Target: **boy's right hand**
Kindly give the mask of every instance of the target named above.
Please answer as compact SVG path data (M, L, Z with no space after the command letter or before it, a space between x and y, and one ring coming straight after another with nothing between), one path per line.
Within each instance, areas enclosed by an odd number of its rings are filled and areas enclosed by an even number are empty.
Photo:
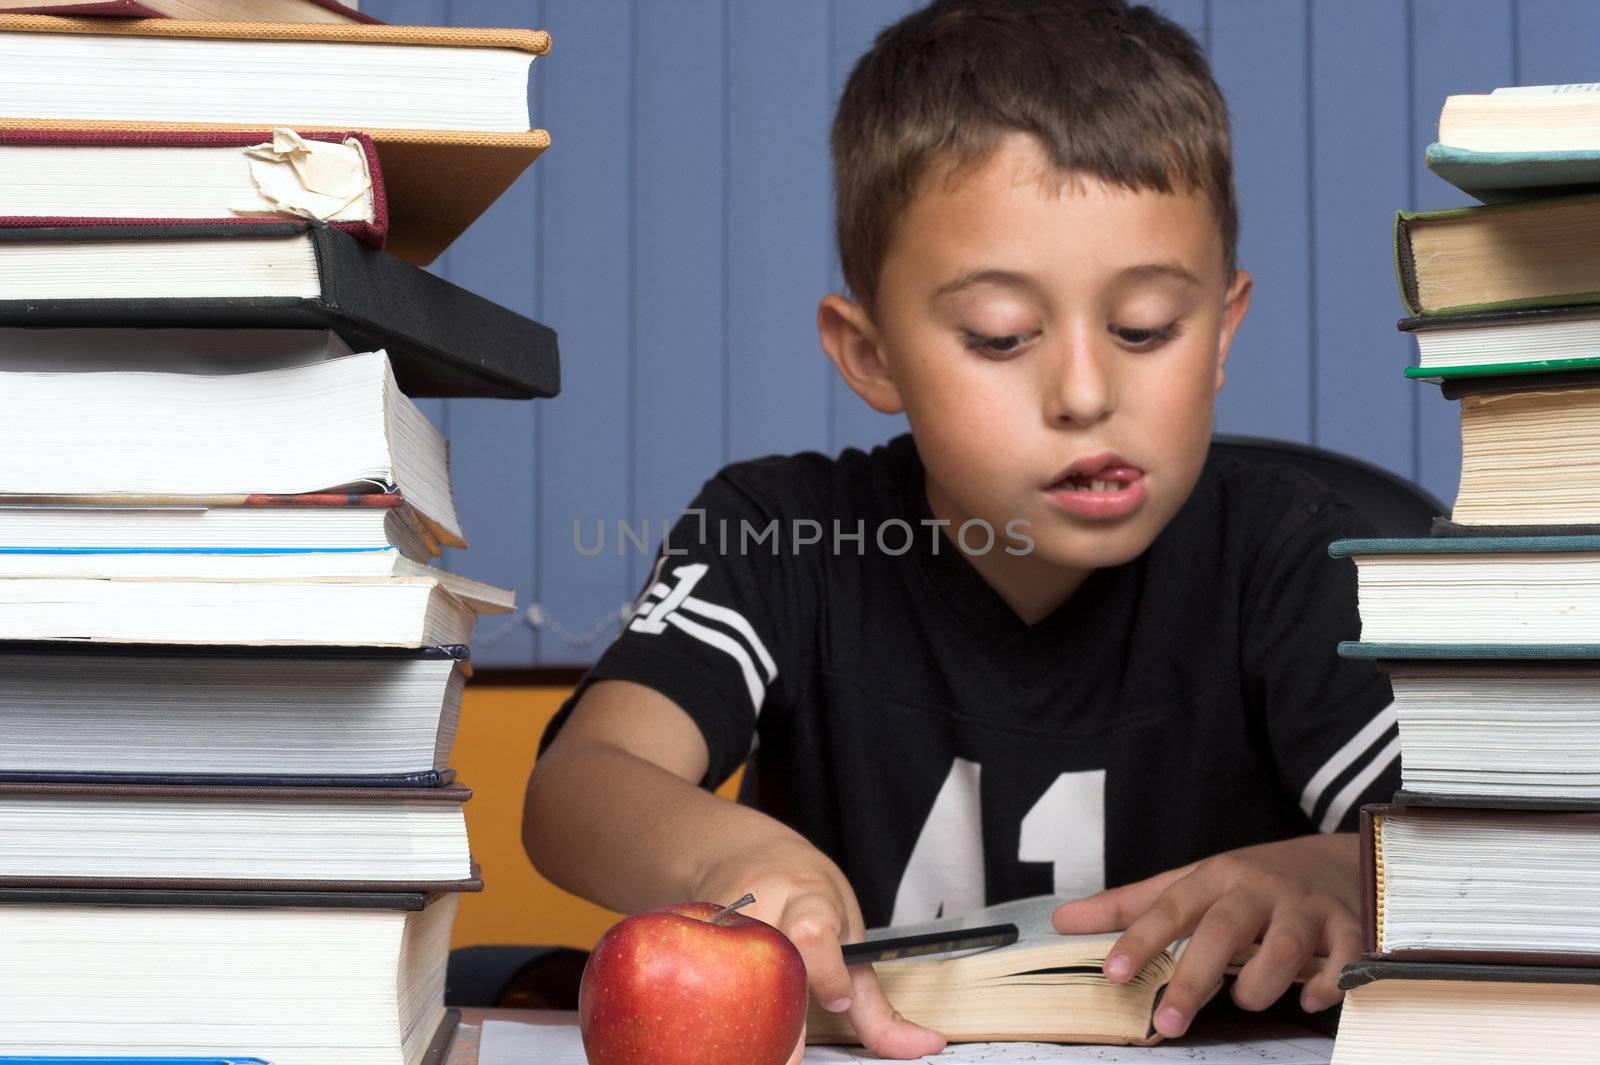
M831 1012L845 1012L864 1046L881 1058L910 1059L939 1053L947 1042L940 1034L904 1019L889 1004L870 965L844 966L840 944L864 940L865 928L853 891L835 864L806 842L786 840L758 847L724 859L700 878L695 898L725 905L750 892L756 901L740 911L779 928L795 944L805 962L810 992ZM788 1065L799 1065L805 1048L804 1031Z

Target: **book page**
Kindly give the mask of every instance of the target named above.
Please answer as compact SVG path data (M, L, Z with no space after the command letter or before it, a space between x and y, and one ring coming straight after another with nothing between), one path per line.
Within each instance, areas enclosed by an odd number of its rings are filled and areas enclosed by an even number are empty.
M1333 1040L1268 1018L1228 1018L1237 1031L1199 1035L1151 1047L1092 1046L1031 1043L991 1043L953 1044L938 1056L919 1059L913 1065L1140 1065L1329 1065ZM577 1025L534 1025L503 1021L484 1022L477 1065L587 1065ZM808 1046L804 1065L908 1065L874 1057L861 1047Z
M1014 923L1019 929L1019 940L1011 947L982 949L993 950L1017 949L1070 940L1086 944L1104 943L1099 952L1102 956L1118 938L1119 933L1110 933L1065 937L1055 931L1050 920L1055 908L1075 897L1042 895L1011 901L961 915L922 923L870 929L865 933L868 941L887 938L935 932L943 932L1003 923ZM1087 955L1096 953L1093 948L1086 948L1083 953ZM958 953L942 957L960 957L964 954Z

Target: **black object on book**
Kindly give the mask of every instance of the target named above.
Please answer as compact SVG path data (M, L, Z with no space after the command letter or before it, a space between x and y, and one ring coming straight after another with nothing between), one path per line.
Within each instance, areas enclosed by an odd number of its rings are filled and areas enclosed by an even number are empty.
M401 390L412 397L447 396L524 399L557 395L560 387L555 331L325 225L293 221L285 224L28 227L0 227L0 326L52 327L331 328L356 351L387 350ZM94 256L72 258L69 246L98 245Z
M933 932L848 944L841 948L846 965L894 960L982 948L1004 946L1017 942L1019 934L1018 927L1010 922L954 931Z

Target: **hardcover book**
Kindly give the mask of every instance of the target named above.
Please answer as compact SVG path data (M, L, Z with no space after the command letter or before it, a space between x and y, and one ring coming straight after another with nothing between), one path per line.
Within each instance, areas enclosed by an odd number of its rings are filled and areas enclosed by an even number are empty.
M163 18L343 24L357 23L380 24L381 20L335 0L21 0L1 7L0 13L113 18Z
M1579 305L1567 307L1521 308L1483 313L1444 314L1401 319L1398 329L1411 334L1418 344L1418 365L1404 369L1406 378L1440 383L1486 377L1522 377L1600 369L1600 305Z
M280 125L299 130L361 130L378 146L392 220L389 250L407 260L424 266L479 216L550 143L548 132L530 127L528 88L531 63L550 49L549 34L534 30L151 19L68 18L17 14L0 18L0 128L20 129L253 131ZM116 64L120 77L105 77L107 64Z
M1411 315L1426 316L1530 307L1584 304L1600 301L1600 195L1583 195L1518 203L1422 212L1400 211L1394 225L1395 262L1402 300Z
M9 428L0 442L0 500L131 496L183 498L202 504L210 497L360 491L400 492L437 541L457 546L464 544L452 497L446 440L398 388L384 352L372 352L279 370L211 376L140 371L60 373L0 372L0 422Z
M381 249L389 221L377 151L369 137L362 133L272 130L249 132L102 130L0 130L0 227L35 226L231 224L247 225L301 218L324 222Z
M271 579L127 577L29 577L0 580L0 640L57 640L108 643L190 644L217 646L324 646L417 647L468 643L475 619L482 613L506 613L513 608L514 593L401 559L390 577L308 577Z
M1475 799L1452 796L1450 806L1394 804L1363 807L1361 826L1365 950L1370 954L1413 960L1495 961L1516 964L1600 966L1600 804L1552 810L1534 802L1518 809L1457 806Z
M433 788L340 788L12 782L0 782L0 887L70 886L151 889L434 891L480 890L469 852L462 806L472 792L456 783Z
M1425 659L1384 658L1377 664L1390 677L1401 748L1402 787L1406 795L1497 804L1524 802L1557 804L1600 800L1600 648L1589 658L1551 657L1538 646L1511 649L1498 660L1440 655Z
M194 1056L263 1055L276 1065L439 1065L459 1015L444 1006L445 978L456 895L322 893L98 891L59 887L0 891L0 938L8 944L7 963L0 975L0 1054L100 1062L107 1053L131 1054L144 1061L195 1060Z
M1600 971L1560 967L1363 961L1346 966L1339 981L1346 994L1331 1065L1390 1065L1397 1062L1448 1062L1452 1065L1504 1065L1508 1062L1575 1063L1589 1061L1600 1038Z
M1457 537L1336 541L1328 550L1333 557L1353 557L1357 567L1361 641L1341 643L1340 652L1369 657L1405 658L1444 653L1452 657L1501 658L1537 646L1588 658L1600 640L1600 536L1544 536L1540 537Z
M0 227L0 327L51 328L128 327L237 330L241 328L332 329L355 351L387 351L402 389L410 396L477 396L521 399L554 395L560 390L556 336L553 330L328 227L300 221L251 225Z
M449 765L467 673L468 653L464 646L405 649L349 648L258 648L247 651L214 647L0 642L0 730L8 739L0 749L0 781L307 786L431 787L451 780Z
M407 558L424 564L441 554L441 547L418 514L398 492L282 494L251 494L224 501L214 497L199 505L182 496L155 495L133 499L108 496L14 495L0 503L0 555L129 552L227 552L259 554L317 551L394 549Z

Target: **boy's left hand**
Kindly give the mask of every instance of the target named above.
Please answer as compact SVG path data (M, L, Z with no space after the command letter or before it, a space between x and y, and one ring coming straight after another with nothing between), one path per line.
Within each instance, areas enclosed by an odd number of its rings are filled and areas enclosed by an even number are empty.
M1065 935L1126 929L1107 957L1104 972L1113 983L1125 982L1158 953L1186 935L1192 935L1154 1018L1156 1029L1169 1038L1182 1035L1199 1009L1217 992L1233 954L1260 939L1261 949L1241 970L1232 989L1233 1000L1246 1009L1262 1010L1281 996L1310 956L1324 954L1329 961L1301 992L1301 1008L1316 1013L1343 998L1336 984L1341 968L1360 955L1358 838L1347 833L1304 837L1229 851L1191 865L1062 905L1054 912L1054 928Z

